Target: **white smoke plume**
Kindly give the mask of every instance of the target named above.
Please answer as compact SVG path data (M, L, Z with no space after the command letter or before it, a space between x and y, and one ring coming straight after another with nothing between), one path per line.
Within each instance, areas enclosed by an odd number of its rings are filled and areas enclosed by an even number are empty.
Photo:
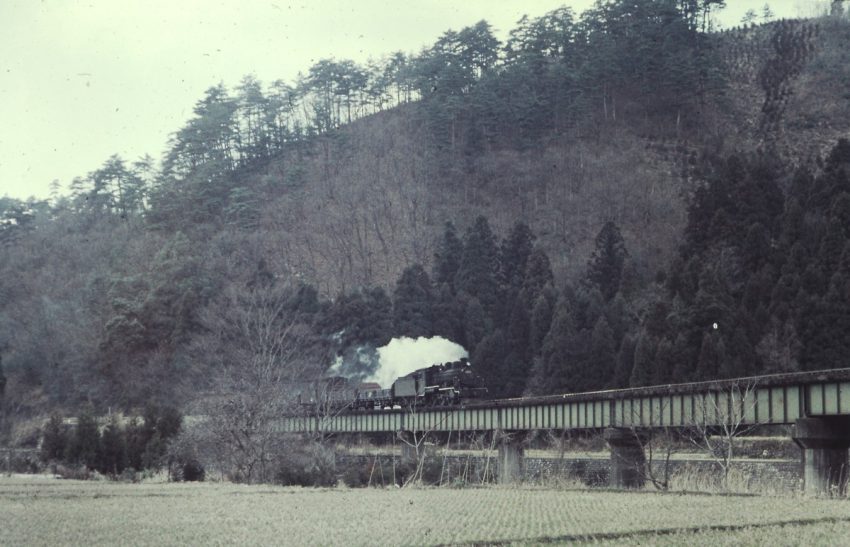
M426 338L422 337L414 339L406 337L392 339L387 345L377 348L379 356L379 367L364 381L377 382L383 388L389 388L396 379L416 370L435 364L455 361L468 356L467 351L460 345L441 337Z
M328 376L341 376L359 382L364 380L368 377L374 375L380 366L380 357L376 348L370 345L361 345L347 347L341 354L337 355L335 362L330 368L327 373Z

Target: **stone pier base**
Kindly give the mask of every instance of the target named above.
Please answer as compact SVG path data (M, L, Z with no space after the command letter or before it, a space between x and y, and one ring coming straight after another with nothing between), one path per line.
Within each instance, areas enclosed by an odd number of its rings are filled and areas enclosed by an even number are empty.
M604 437L611 449L610 470L610 486L617 488L641 488L645 485L646 473L646 462L643 447L637 434L633 430L622 428L607 428L604 432Z
M524 448L522 442L524 439L518 433L513 435L503 435L498 444L498 479L500 484L513 484L521 481L523 474L523 460Z
M416 461L418 455L414 435L410 432L404 431L402 432L398 432L397 437L397 441L401 449L401 459L403 460Z
M809 495L843 496L847 493L848 477L848 448L850 448L850 417L837 417L801 418L796 421L793 439L801 449L804 485L804 491Z

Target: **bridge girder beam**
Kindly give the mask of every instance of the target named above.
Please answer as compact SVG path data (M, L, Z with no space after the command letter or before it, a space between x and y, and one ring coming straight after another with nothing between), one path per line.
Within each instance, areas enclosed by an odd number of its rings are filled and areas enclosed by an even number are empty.
M815 418L811 417L801 418L796 421L793 439L801 449L804 484L804 490L807 494L819 496L843 496L847 493L848 479L848 452L850 448L850 416L830 416Z

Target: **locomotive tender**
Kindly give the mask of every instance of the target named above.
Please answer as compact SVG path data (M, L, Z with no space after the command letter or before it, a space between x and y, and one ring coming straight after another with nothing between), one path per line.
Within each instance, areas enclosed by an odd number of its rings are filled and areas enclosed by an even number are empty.
M368 410L400 407L405 408L416 408L459 405L466 401L486 397L487 390L481 377L474 372L468 360L465 358L458 361L433 365L410 373L395 380L389 388L383 389L372 386L353 385L349 380L341 377L326 378L311 387L309 394L302 393L299 397L300 404L308 408L313 407L346 408Z

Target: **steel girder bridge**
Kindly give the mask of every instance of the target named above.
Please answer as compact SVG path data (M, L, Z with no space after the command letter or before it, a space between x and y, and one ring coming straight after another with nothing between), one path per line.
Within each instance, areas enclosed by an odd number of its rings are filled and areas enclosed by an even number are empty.
M634 486L642 483L643 451L639 436L660 428L715 430L735 433L764 425L794 425L793 439L800 446L806 492L845 492L848 479L848 448L850 444L850 368L819 371L759 376L725 380L581 393L484 401L457 407L340 412L333 415L282 416L277 426L280 432L367 433L481 432L514 433L536 430L554 430L568 432L602 431L611 449L612 481L616 486ZM502 435L499 447L502 480L509 481L518 475L523 448L513 435Z

